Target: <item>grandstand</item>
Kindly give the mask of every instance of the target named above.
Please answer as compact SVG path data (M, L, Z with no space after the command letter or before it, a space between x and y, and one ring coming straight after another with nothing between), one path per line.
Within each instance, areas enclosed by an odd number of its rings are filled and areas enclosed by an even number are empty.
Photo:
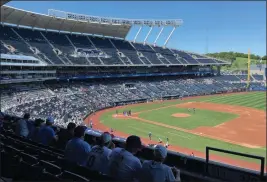
M24 138L16 136L12 131L15 121L25 113L31 113L32 118L45 118L49 116L53 116L58 127L65 128L71 121L81 125L88 115L109 107L131 103L148 102L156 100L234 92L266 90L264 75L252 74L249 88L247 88L247 74L225 74L220 71L221 66L230 64L229 62L186 51L168 48L167 44L174 30L183 24L183 20L135 20L88 16L54 10L50 10L47 15L27 11L3 5L1 9L1 29L0 33L1 49L1 111L6 114L3 132L0 136L1 157L5 159L1 162L2 174L9 178L34 181L42 180L107 181L113 180L108 177L74 164L66 165L63 160L64 152L52 147L47 147ZM235 181L241 178L250 181L258 181L265 179L262 173L221 164L217 162L211 162L208 169L205 160L171 152L170 152L166 164L178 167L181 171L182 181ZM152 27L158 25L162 27L171 26L173 30L166 40L163 47L156 45L160 32L153 43L147 43L147 38L150 34L150 30L143 43L135 41L142 27L138 31L134 40L125 40L126 36L133 26L140 26L140 25ZM140 158L149 159L153 151L153 147L147 147L138 154ZM103 131L88 130L86 137L86 141L91 141L95 134L98 138ZM113 141L119 146L126 142L118 136ZM232 174L228 176L220 175L232 169ZM216 175L215 170L221 171Z

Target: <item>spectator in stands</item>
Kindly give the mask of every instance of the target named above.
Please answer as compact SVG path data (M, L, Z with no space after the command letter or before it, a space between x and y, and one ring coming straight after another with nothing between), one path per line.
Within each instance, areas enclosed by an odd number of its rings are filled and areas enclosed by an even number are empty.
M26 137L28 136L29 132L27 121L30 119L30 115L29 113L25 113L23 119L21 119L16 123L16 127L15 131L16 135Z
M85 166L88 160L88 156L90 151L91 151L91 146L83 139L85 134L86 128L83 126L77 126L74 131L74 138L69 141L68 142L65 149L65 159L71 162L73 162L83 166Z
M5 116L6 115L2 112L1 111L0 109L0 132L2 132L3 124Z
M40 128L40 129L37 135L37 140L38 142L43 144L44 145L50 145L54 142L57 141L57 137L55 132L53 128L52 127L52 126L54 122L54 118L52 117L48 117L46 120L46 124Z
M139 180L141 182L147 182L145 181L154 182L180 182L180 171L175 168L172 168L164 164L163 163L165 159L167 156L167 150L164 146L160 145L157 145L154 150L154 160L150 161L145 161L143 164L139 174L137 175L140 177ZM175 176L174 174L175 172Z
M74 129L76 128L76 124L72 122L71 122L67 125L67 129L61 129L58 134L58 140L56 146L61 149L65 149L66 145L69 140L73 138L74 134Z
M36 119L34 122L34 126L30 131L28 137L30 139L33 141L38 142L37 140L38 134L42 124L45 122L44 120L39 118L40 119Z
M92 148L91 152L89 154L87 165L88 168L95 171L98 171L103 174L107 174L108 172L108 166L102 164L108 164L110 156L112 150L108 148L111 146L112 142L112 138L110 134L105 132L105 133L102 134L99 141L99 144L93 147Z
M0 120L3 120L5 115L0 109Z
M142 147L141 140L138 136L129 136L126 141L126 145L125 149L123 148L114 148L110 156L110 160L108 166L108 175L118 180L125 181L132 181L136 179L139 174L138 173L141 169L142 166L140 160L136 157L134 156L137 152L141 150Z

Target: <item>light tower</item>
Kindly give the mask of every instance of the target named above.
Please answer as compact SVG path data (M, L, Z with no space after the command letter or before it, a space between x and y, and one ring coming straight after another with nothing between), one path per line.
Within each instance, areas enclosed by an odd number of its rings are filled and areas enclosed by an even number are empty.
M134 38L133 42L135 43L138 36L143 28L144 27L149 27L149 30L145 37L144 41L143 42L144 45L147 44L148 37L151 35L151 31L152 32L154 27L157 26L161 28L160 32L158 33L154 42L153 41L153 46L154 46L158 45L156 44L159 38L162 34L165 28L168 27L173 27L172 31L170 33L164 43L163 47L166 47L167 44L177 27L181 26L183 24L183 20L179 19L173 19L169 20L133 20L133 26L140 26ZM137 22L139 23L136 23Z

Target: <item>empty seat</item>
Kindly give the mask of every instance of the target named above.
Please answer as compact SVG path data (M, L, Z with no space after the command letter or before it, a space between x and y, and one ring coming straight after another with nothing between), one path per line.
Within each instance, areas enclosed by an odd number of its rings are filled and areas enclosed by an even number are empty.
M59 175L61 172L61 168L58 166L54 164L47 161L41 160L40 161L39 166L43 167L45 171L55 175Z
M19 166L16 171L13 180L15 181L17 180L22 181L26 180L32 181L36 180L39 174L35 171L34 170L34 165L38 164L38 159L35 157L30 155L23 152L21 152L20 155L20 162ZM40 170L39 170L40 172L42 171Z
M52 174L48 172L45 171L41 173L38 179L38 181L60 181L60 178L56 175Z
M52 162L57 160L57 156L50 153L44 152L45 151L40 151L39 154L39 158L46 161Z
M110 176L100 174L98 171L93 171L88 169L87 167L76 165L74 171L72 171L91 180L102 181L111 181L114 179L109 177ZM104 164L102 165L106 165L108 164Z
M90 180L84 177L72 172L68 171L64 171L61 175L58 176L64 181L90 181Z
M1 168L0 174L4 177L8 178L12 178L14 177L14 173L17 169L19 165L20 161L18 155L20 151L10 146L4 146L4 148L1 152L0 162Z

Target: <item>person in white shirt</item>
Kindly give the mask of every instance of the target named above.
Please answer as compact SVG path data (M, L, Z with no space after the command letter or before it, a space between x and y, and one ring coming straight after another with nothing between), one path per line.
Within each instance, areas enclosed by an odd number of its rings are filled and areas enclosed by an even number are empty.
M138 176L139 176L139 182L148 182L146 181L153 182L180 182L180 171L174 167L172 168L164 164L163 163L165 159L167 156L167 150L164 146L160 145L157 145L154 150L154 160L150 161L144 161L144 162Z
M128 137L126 141L126 145L125 149L121 148L117 148L113 149L112 153L111 153L109 162L108 167L109 168L108 173L109 176L120 181L133 181L137 179L138 173L140 170L142 166L140 160L136 157L134 156L137 152L141 150L142 146L141 139L137 136L132 135Z
M97 171L103 174L107 174L108 172L108 165L107 165L109 161L110 155L112 151L112 150L107 147L110 147L112 142L112 138L110 134L106 132L102 134L100 138L99 145L94 146L90 151L87 163L87 167L92 170L95 171Z

